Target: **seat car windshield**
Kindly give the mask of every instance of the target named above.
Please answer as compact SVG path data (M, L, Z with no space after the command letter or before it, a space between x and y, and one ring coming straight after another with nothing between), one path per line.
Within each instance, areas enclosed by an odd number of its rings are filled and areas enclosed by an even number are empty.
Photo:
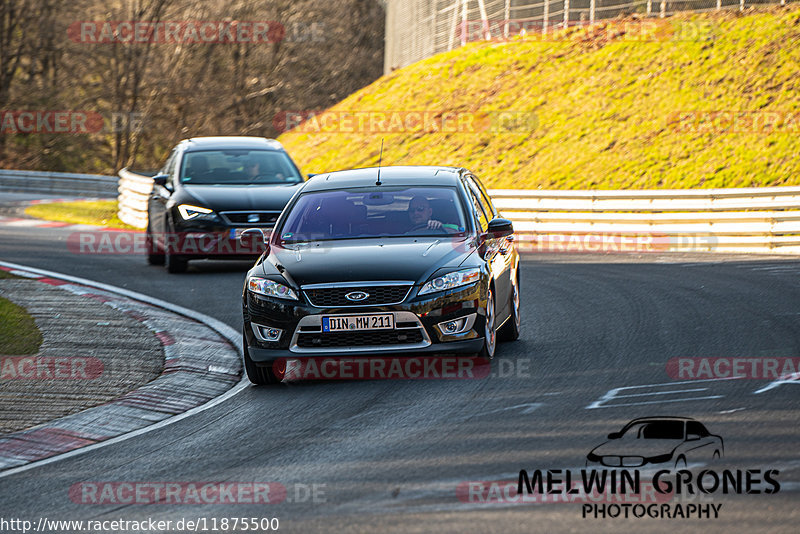
M201 184L238 185L295 183L302 182L302 177L284 152L260 150L248 150L213 150L188 152L184 157L180 177L183 184Z
M455 237L464 236L466 228L462 206L455 188L439 187L416 187L402 188L383 186L376 187L315 192L301 195L279 231L282 243L382 237L406 237L410 236Z

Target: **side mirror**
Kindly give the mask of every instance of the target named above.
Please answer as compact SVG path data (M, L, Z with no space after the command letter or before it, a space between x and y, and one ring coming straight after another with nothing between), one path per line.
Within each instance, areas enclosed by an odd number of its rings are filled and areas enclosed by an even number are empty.
M307 175L309 179L313 178L313 177L318 175L318 173L308 173L308 175Z
M165 174L157 174L152 178L155 185L166 187L167 182L169 178L169 175Z
M239 242L246 248L255 252L266 250L268 248L265 235L262 229L258 228L250 228L243 231L239 238Z
M687 441L693 441L700 440L701 436L698 434L693 434L689 433L691 434L687 434Z
M495 218L489 222L487 230L487 237L492 238L500 238L510 236L514 234L513 224L510 220L502 218Z
M607 438L611 440L613 440L620 439L621 435L622 434L618 432L614 432L609 434L608 434Z

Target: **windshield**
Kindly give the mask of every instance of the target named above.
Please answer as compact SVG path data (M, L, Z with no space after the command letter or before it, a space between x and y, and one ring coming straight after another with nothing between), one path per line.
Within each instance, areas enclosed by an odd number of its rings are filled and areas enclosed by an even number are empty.
M626 438L643 439L683 439L684 424L683 421L652 421L633 425L626 430L624 435Z
M236 184L240 185L297 183L302 181L300 174L285 152L261 150L245 150L213 150L188 152L183 159L180 178L182 183L193 184Z
M462 207L455 188L437 187L418 187L402 188L382 186L349 190L337 190L308 193L300 196L279 231L281 243L379 237L422 236L438 237L464 236L466 229Z

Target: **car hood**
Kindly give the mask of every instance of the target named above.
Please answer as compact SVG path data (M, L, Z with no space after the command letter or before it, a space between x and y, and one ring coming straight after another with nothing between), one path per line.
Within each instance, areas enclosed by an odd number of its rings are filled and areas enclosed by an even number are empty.
M684 441L677 439L632 439L628 440L623 438L622 439L609 441L595 448L592 452L597 455L602 456L638 456L649 457L671 453Z
M282 211L297 189L300 184L277 184L273 185L184 185L183 188L186 193L197 200L203 206L216 211L240 210L238 211L253 210Z
M444 267L457 268L475 250L464 240L454 240L447 238L404 238L362 239L305 243L271 247L269 261L285 268L284 275L298 285L358 281L416 281L427 278L438 269Z

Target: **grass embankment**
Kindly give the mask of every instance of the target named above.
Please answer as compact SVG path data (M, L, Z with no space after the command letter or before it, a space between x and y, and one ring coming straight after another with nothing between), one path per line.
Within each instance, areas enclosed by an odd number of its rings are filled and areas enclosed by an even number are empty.
M33 319L25 309L0 296L0 355L6 356L27 355L37 353L42 342L42 336ZM13 278L19 278L0 269L0 279Z
M73 224L86 224L114 228L129 229L134 230L135 228L122 222L117 215L118 206L116 200L104 200L102 201L83 201L48 203L35 204L25 209L25 213L30 216L51 221L65 222Z
M370 133L321 133L312 127L310 133L286 133L279 139L307 173L376 165L381 138L385 136L384 164L445 164L465 166L479 174L489 186L500 188L692 188L788 185L800 183L800 9L796 5L742 14L732 11L701 15L681 15L659 23L656 39L641 36L649 31L605 33L601 25L590 38L585 30L573 29L548 43L528 37L505 43L475 43L428 59L391 73L332 107L331 112L420 111L471 113L484 118L495 112L510 110L535 114L537 124L532 132L518 133ZM692 123L674 121L677 112L747 112L760 121L763 112L778 112L796 119L778 126L782 133L713 131L727 128L723 120L711 128L707 118ZM735 129L752 130L743 121Z

